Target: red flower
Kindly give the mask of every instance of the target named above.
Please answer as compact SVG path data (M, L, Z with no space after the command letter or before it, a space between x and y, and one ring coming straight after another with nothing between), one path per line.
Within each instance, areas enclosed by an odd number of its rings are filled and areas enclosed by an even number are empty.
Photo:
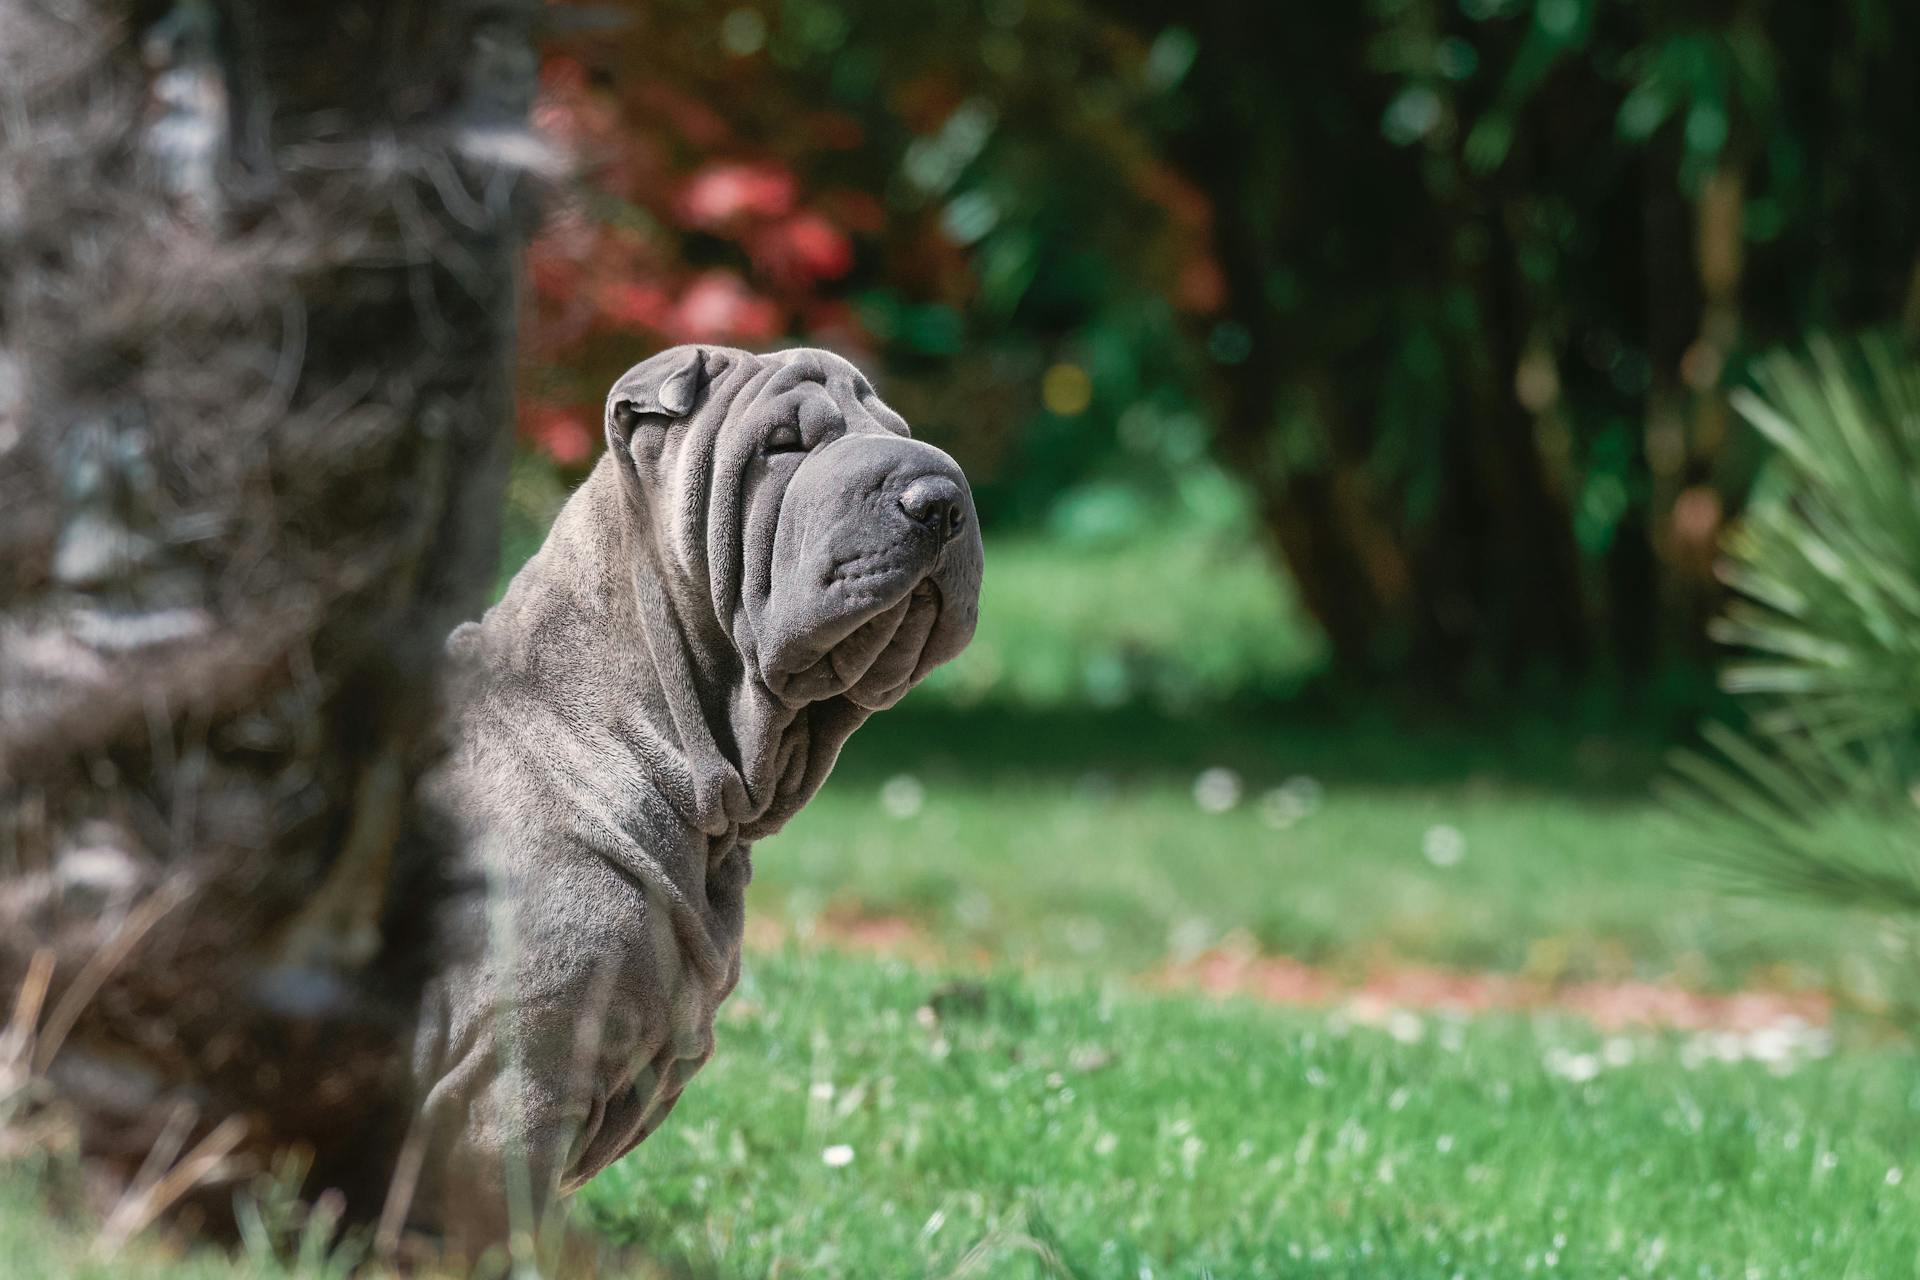
M720 163L704 167L689 180L676 201L676 212L683 222L694 227L713 228L743 217L779 218L790 212L797 196L797 182L791 171L774 164Z
M683 341L716 341L726 339L761 341L777 336L783 326L779 309L772 301L753 293L735 274L724 270L713 270L700 275L681 297L670 323L671 331Z
M853 248L847 237L821 214L808 211L800 213L755 235L748 246L754 260L768 274L785 283L803 285L819 280L835 279L845 275L853 266Z

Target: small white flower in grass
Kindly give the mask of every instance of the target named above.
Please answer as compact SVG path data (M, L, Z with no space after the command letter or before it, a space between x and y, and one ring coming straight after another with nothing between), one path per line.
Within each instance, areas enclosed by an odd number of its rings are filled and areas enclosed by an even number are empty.
M1296 775L1287 779L1281 786L1280 790L1291 797L1305 816L1309 816L1318 810L1324 796L1324 789L1321 783L1313 777L1305 775Z
M1548 1049L1543 1058L1543 1065L1550 1074L1556 1075L1575 1083L1584 1083L1593 1079L1600 1073L1602 1066L1600 1058L1593 1054L1571 1052L1558 1048Z
M1783 1064L1793 1056L1797 1047L1794 1034L1782 1026L1770 1026L1757 1029L1747 1036L1745 1050L1747 1056L1769 1065Z
M845 1167L852 1163L855 1154L852 1146L845 1144L835 1144L824 1149L821 1156L823 1163L832 1168L840 1168Z
M1238 805L1242 797L1243 787L1240 776L1231 769L1216 766L1204 770L1196 777L1192 790L1195 803L1204 812L1217 814L1226 812Z
M1284 830L1310 816L1319 808L1323 792L1320 784L1310 777L1297 776L1289 779L1280 786L1264 792L1259 801L1259 814L1265 824L1276 830Z
M925 786L913 775L901 774L888 779L881 788L880 800L883 811L896 820L905 820L916 816L925 805Z
M1435 1149L1442 1154L1446 1154L1452 1151L1455 1141L1452 1135L1442 1135L1435 1141Z
M1903 1171L1898 1167L1890 1167L1886 1172L1884 1180L1887 1186L1899 1186L1903 1180Z
M1110 1155L1117 1149L1118 1141L1116 1135L1110 1132L1103 1132L1096 1139L1093 1145L1093 1151L1098 1156L1104 1157Z
M1421 1041L1425 1034L1425 1025L1420 1017L1410 1012L1402 1010L1389 1015L1386 1025L1386 1030L1393 1039L1404 1044L1413 1044Z
M1602 1046L1601 1056L1606 1065L1613 1067L1622 1067L1630 1064L1635 1056L1633 1042L1625 1037L1616 1036L1608 1039Z
M1423 837L1422 850L1424 857L1435 867L1446 869L1459 865L1465 858L1467 850L1466 838L1459 829L1448 824L1436 824L1428 828Z
M823 1081L817 1081L810 1086L809 1095L814 1101L825 1102L829 1101L834 1097L835 1087L831 1082Z

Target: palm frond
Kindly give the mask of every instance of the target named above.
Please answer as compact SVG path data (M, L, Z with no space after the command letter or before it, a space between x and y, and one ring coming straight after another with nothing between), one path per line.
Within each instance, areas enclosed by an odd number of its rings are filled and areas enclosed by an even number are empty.
M1737 595L1710 629L1713 638L1737 652L1722 674L1723 687L1747 700L1752 715L1745 729L1708 725L1704 750L1680 754L1673 763L1668 802L1693 833L1700 854L1741 880L1850 907L1920 915L1920 606L1920 365L1896 339L1866 338L1848 344L1819 339L1804 358L1778 353L1759 362L1752 390L1735 393L1733 405L1778 452L1752 507L1726 541L1722 578Z

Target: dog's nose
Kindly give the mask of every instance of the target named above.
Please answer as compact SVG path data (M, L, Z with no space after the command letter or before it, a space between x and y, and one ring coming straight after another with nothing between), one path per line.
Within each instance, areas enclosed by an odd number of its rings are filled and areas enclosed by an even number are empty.
M900 507L909 518L929 528L943 541L950 540L963 527L965 519L965 498L958 484L947 476L933 475L922 477L912 482L899 497Z

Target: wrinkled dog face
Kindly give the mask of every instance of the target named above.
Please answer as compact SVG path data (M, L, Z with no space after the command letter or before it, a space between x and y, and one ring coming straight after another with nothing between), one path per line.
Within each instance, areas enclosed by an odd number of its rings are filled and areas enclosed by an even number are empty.
M632 460L624 479L636 489L666 571L712 600L713 617L746 668L772 696L791 708L841 696L868 712L889 707L928 671L963 650L975 627L982 552L970 491L957 464L941 450L917 440L853 365L825 351L803 349L761 356L728 349L680 347L654 357L623 375L607 400L609 446Z

